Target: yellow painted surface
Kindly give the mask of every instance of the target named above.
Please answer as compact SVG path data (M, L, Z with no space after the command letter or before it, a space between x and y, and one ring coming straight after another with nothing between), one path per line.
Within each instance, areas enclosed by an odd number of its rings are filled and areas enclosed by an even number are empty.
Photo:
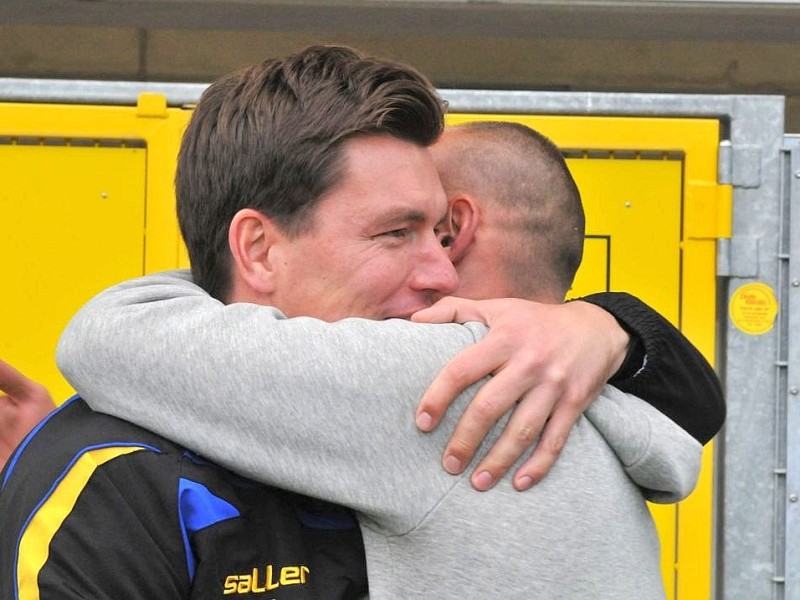
M109 148L0 145L0 168L3 184L0 188L0 235L4 249L0 256L0 271L5 290L0 313L0 356L37 380L46 382L53 395L60 400L73 393L56 369L54 359L57 336L73 313L93 295L106 287L123 279L139 275L143 272L146 150L141 148Z
M58 403L73 393L55 368L54 353L58 336L71 315L94 294L113 283L149 272L175 267L180 247L175 217L173 185L175 158L188 112L175 109L159 110L159 99L148 96L143 107L66 106L39 104L0 104L0 237L3 241L0 266L4 294L0 298L0 356L46 385Z
M643 299L677 325L713 364L715 347L716 294L715 269L715 239L731 235L731 188L716 183L719 122L712 120L690 119L450 114L449 124L486 119L522 122L544 133L569 153L568 163L581 190L587 216L587 236L584 260L569 296L573 297L601 290L628 291ZM662 570L669 599L677 600L710 599L713 563L712 529L713 463L713 444L705 449L701 478L693 494L677 506L651 506L662 544Z

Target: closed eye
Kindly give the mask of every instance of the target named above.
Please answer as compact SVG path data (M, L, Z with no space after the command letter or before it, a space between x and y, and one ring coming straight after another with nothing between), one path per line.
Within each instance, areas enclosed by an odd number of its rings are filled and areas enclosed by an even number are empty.
M400 229L396 229L384 232L378 235L381 236L385 236L397 238L401 238L405 237L409 234L409 230L406 228L402 228Z

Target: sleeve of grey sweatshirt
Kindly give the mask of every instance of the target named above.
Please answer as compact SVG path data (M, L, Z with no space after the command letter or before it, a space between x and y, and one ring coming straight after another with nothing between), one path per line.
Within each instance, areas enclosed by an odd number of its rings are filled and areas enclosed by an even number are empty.
M440 369L459 351L484 336L486 328L477 324L420 325L401 320L375 321L351 318L333 324L309 318L288 319L275 308L243 303L224 305L193 284L187 272L173 272L149 276L121 284L98 295L71 320L58 345L58 363L66 378L93 408L130 421L173 440L238 473L263 482L350 506L368 517L373 516L396 534L414 527L459 480L441 469L441 454L460 414L477 389L475 385L458 397L443 423L432 434L419 433L413 420L418 400ZM617 404L607 420L598 420L602 426L614 420L606 441L613 447L649 447L668 450L662 458L673 466L657 487L677 492L683 489L683 479L670 482L675 472L695 469L670 444L684 442L670 427L640 427L639 417L630 415ZM653 445L652 437L665 431L672 441ZM614 421L632 418L637 422L628 428ZM495 430L486 441L489 445L498 434Z
M665 504L677 502L689 495L696 485L701 466L702 446L697 440L651 405L610 385L606 385L599 396L586 411L585 416L602 434L619 459L629 476L641 488L645 498L651 502Z

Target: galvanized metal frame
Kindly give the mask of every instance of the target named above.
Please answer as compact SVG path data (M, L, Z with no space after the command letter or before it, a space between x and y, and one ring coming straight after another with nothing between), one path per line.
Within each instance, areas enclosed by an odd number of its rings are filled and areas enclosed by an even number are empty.
M784 98L772 96L593 93L462 90L440 90L453 111L463 112L716 118L723 122L726 133L720 145L719 182L734 185L733 234L729 240L719 240L717 254L720 304L718 314L718 369L725 385L728 403L728 421L717 441L716 574L715 597L736 600L800 598L800 502L795 501L800 494L800 393L800 266L800 212L789 210L800 196L800 143L789 137L784 145ZM0 101L34 102L134 104L140 91L164 94L172 107L195 103L206 85L188 84L0 79ZM758 337L741 331L728 318L729 295L741 285L754 280L771 286L781 303L775 328Z
M784 313L787 324L786 363L786 375L782 383L780 396L785 403L786 425L786 491L785 513L786 517L785 562L787 589L786 598L796 597L800 577L800 433L800 352L800 136L786 136L784 152L784 237L786 266L782 289L785 297L784 304L786 308ZM794 595L790 596L790 585Z

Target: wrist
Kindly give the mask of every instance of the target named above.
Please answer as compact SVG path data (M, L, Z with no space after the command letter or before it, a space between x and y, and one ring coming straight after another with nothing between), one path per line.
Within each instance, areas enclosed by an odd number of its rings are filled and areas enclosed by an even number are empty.
M613 315L603 310L609 323L610 357L610 366L607 380L615 379L626 364L631 354L632 344L632 337L629 333Z
M626 327L613 314L600 304L584 299L577 299L569 302L582 305L587 316L585 321L595 323L595 339L603 342L602 348L598 347L604 354L607 367L605 375L605 381L611 381L618 377L621 368L627 366L632 340L636 340L636 336L629 333Z

